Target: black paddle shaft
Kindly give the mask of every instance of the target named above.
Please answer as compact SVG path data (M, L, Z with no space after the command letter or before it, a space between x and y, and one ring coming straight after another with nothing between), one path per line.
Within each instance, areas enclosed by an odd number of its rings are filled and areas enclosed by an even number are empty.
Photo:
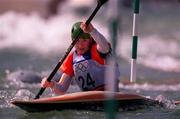
M65 54L62 58L58 63L47 79L48 82L49 80L49 83L54 76L60 67L63 63L66 58L74 46L77 42L79 37L83 31L81 29L75 39L74 41L73 39L73 41L67 50ZM98 3L95 9L91 15L85 23L87 26L88 26L98 11L104 3L108 1L109 0L98 0ZM39 91L37 95L36 95L34 99L39 99L42 94L45 90L45 89L47 89L42 87Z

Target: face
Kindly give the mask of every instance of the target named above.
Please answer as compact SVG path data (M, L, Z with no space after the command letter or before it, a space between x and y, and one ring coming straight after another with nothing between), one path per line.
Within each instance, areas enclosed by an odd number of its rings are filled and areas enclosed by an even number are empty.
M90 39L85 39L79 38L79 39L76 44L75 47L78 54L81 55L88 51L90 47L92 40Z

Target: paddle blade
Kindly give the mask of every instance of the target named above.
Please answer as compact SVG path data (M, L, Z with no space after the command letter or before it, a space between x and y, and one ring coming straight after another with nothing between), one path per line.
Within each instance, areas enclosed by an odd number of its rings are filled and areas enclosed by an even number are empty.
M99 6L101 6L109 0L97 0Z

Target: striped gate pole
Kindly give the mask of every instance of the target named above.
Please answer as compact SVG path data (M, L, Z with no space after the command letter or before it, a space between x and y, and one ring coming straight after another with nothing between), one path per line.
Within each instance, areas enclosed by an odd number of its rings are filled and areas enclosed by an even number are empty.
M133 10L134 8L133 21L133 26L132 41L132 52L131 67L131 71L130 82L136 82L136 66L137 52L138 39L137 32L137 22L136 24L137 19L136 17L139 13L140 0L133 0L133 8L134 6Z

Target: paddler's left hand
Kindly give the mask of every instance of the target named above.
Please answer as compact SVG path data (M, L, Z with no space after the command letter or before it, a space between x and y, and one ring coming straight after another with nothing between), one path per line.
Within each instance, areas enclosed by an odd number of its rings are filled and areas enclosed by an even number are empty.
M92 32L94 28L92 24L90 23L88 26L84 23L86 22L82 22L80 26L82 30L86 33L88 33Z
M48 78L44 77L41 82L41 87L45 88L49 87L52 88L54 84L55 83L47 81L47 79Z

